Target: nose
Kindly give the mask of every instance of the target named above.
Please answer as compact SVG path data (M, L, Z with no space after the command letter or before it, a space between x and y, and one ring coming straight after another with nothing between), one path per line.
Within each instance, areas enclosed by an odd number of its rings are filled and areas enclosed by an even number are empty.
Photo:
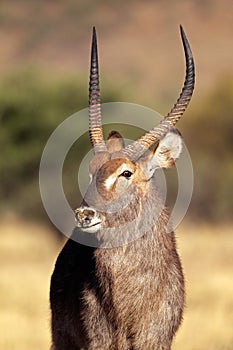
M99 231L101 229L103 216L93 208L83 206L76 209L75 212L76 226L80 228L82 231L90 233L95 233Z
M78 226L83 228L92 226L94 225L98 216L96 210L92 208L84 207L80 207L75 210L75 216L77 223Z

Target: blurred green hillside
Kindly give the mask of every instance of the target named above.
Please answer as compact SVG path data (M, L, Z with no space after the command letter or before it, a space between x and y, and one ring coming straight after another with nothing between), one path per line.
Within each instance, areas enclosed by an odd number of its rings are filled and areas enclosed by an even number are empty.
M29 217L40 218L44 215L39 193L38 177L40 158L47 139L56 127L67 117L78 110L83 109L87 103L87 94L83 87L86 83L80 82L78 78L69 77L52 80L38 72L26 71L9 75L1 82L0 91L0 120L1 124L0 135L1 156L0 161L0 182L1 212L11 211ZM200 106L191 106L184 118L180 123L182 132L190 152L193 163L195 178L194 194L189 217L197 217L206 220L219 220L232 219L233 197L230 193L233 181L233 172L232 153L233 149L232 128L233 93L233 78L229 77L220 81L215 88L202 98ZM65 164L64 171L64 182L70 202L74 205L78 205L81 199L74 191L75 185L75 170L81 159L90 147L87 133L82 144L74 149ZM121 101L121 92L108 87L103 94L103 101ZM128 137L129 131L123 129L123 134Z
M39 179L38 181L40 159L47 140L56 127L65 119L75 112L84 108L87 106L87 94L83 87L87 82L80 82L78 77L61 77L51 80L43 73L32 70L28 70L15 73L12 73L3 80L0 85L0 146L1 150L0 167L0 181L1 185L0 190L0 210L4 213L11 212L28 217L37 218L41 219L44 212L42 208L39 191ZM74 152L65 168L64 179L70 178L70 168L76 167L79 162L78 156ZM103 94L103 101L107 100L114 101L118 95L116 91L108 88L107 93ZM90 148L87 134L84 140L84 148ZM74 187L69 181L68 191L72 192ZM80 198L74 198L76 205L80 202Z
M194 195L188 217L206 220L231 220L233 205L232 185L233 181L232 146L233 75L232 63L233 59L233 48L229 43L233 35L232 18L233 3L229 0L217 1L187 1L183 0L167 3L163 1L98 1L76 1L72 0L52 2L20 0L4 1L0 4L0 144L1 148L0 165L0 213L11 212L33 218L46 218L40 199L38 181L38 171L41 154L49 136L58 125L70 115L87 106L89 53L91 28L95 24L98 30L101 76L102 102L126 101L145 105L164 113L169 110L179 93L184 74L184 59L178 30L180 22L184 25L194 53L197 75L197 84L191 105L178 127L182 132L193 161L195 177ZM80 194L73 191L74 173L79 162L76 147L68 158L64 168L64 185L71 205L77 205L80 200ZM87 134L82 144L82 148L90 148Z
M193 163L195 179L195 186L190 211L194 216L213 221L219 220L222 221L228 219L232 220L233 204L233 118L232 112L233 110L233 77L230 76L220 79L217 85L201 100L199 104L190 110L190 120L188 115L182 125L182 129Z

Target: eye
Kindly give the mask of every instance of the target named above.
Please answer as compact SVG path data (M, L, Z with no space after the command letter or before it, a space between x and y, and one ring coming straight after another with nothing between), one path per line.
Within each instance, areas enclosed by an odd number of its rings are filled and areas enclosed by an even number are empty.
M122 171L122 174L119 175L122 176L128 179L132 176L132 172L127 170L126 169L123 173Z

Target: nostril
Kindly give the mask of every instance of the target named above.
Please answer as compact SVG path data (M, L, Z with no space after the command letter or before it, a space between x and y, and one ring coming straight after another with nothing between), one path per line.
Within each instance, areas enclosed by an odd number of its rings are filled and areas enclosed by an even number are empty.
M90 223L91 222L91 218L90 220L89 216L86 216L84 220L85 220L86 223Z

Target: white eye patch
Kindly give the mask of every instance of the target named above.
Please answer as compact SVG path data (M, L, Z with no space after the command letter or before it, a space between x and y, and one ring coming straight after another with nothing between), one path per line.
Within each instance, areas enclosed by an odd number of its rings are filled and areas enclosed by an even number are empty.
M114 184L116 180L124 171L128 171L133 172L132 169L129 168L129 165L125 164L123 164L117 169L116 170L116 171L105 180L104 185L106 189L110 189L113 184Z
M110 189L111 187L114 183L116 179L116 177L115 173L112 175L111 175L105 180L104 185L106 189Z

